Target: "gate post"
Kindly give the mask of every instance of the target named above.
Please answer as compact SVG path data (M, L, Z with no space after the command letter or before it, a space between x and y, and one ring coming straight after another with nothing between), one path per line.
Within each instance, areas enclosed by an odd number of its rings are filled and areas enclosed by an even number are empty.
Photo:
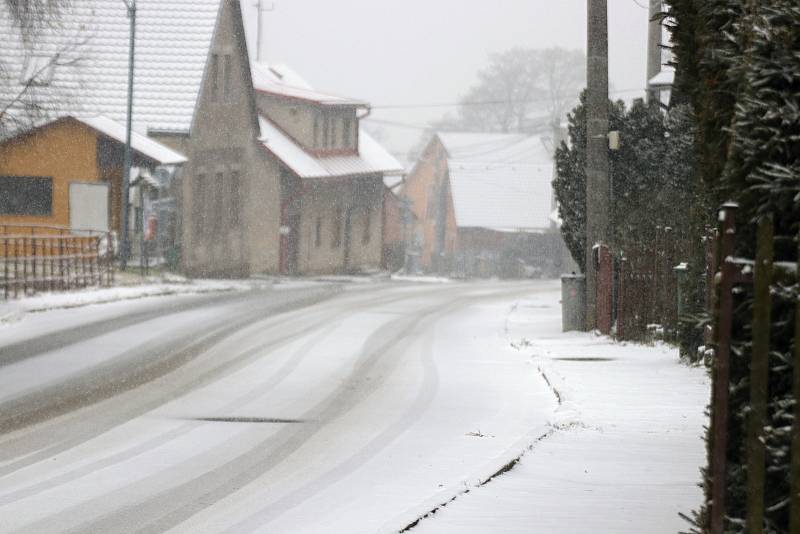
M604 245L599 245L597 249L597 260L598 264L597 275L596 327L602 334L607 335L611 333L613 311L612 306L613 276L613 260L608 246Z

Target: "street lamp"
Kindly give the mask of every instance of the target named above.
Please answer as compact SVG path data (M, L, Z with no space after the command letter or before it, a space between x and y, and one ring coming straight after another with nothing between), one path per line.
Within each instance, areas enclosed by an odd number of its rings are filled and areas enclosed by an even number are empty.
M131 140L132 134L133 83L134 79L134 56L135 36L136 0L122 0L126 7L130 25L130 30L127 100L127 110L126 141L124 153L123 174L121 192L121 239L120 260L122 268L126 267L130 252L130 247L128 227L129 211L128 203L129 189L132 160Z

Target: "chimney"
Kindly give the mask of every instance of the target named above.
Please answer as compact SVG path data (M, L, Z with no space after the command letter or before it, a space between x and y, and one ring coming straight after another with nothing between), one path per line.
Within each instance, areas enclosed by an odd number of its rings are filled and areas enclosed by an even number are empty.
M646 82L648 99L654 97L653 92L650 87L650 80L662 71L662 32L663 30L660 17L662 10L662 0L650 0L649 6L648 31L647 66L647 78Z

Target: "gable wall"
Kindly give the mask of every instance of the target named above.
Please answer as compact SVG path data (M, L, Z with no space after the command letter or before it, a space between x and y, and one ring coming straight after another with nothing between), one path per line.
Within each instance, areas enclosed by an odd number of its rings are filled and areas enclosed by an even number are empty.
M238 6L233 8L233 0L224 0L208 60L186 153L190 161L182 175L181 214L184 269L191 274L244 274L252 272L276 272L278 259L279 193L277 166L259 147L249 69ZM211 56L218 53L221 73L224 55L230 54L232 62L230 92L227 98L223 95L223 80L220 76L217 99L212 98ZM239 190L232 193L230 183L235 172L239 174ZM233 211L238 211L239 225L235 224Z
M447 175L447 154L438 137L434 137L423 152L418 163L406 179L403 195L411 201L411 209L419 223L415 233L421 238L420 265L423 270L429 271L438 267L436 257L438 251L443 251L446 256L452 254L457 246L457 228ZM440 235L441 231L439 220L444 209L444 236ZM444 200L438 195L445 194Z

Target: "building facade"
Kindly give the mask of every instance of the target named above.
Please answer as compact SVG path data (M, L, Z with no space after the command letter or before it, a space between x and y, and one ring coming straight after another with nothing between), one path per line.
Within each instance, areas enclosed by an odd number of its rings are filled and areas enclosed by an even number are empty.
M318 92L287 67L257 64L253 67L261 134L261 142L265 151L278 161L280 176L280 240L279 271L283 274L323 274L377 270L381 267L383 254L383 204L384 177L388 174L402 174L403 167L361 127L360 120L368 111L368 105L364 102Z
M120 210L125 126L103 116L85 117L64 116L0 141L0 226L22 226L120 232ZM138 170L153 169L159 166L179 166L186 162L185 156L136 133L132 139L133 165Z
M566 264L566 249L560 235L552 186L553 168L552 141L520 134L451 133L434 134L406 181L403 192L410 205L417 227L413 233L421 237L417 265L421 271L460 276L507 277L553 276L572 266Z

